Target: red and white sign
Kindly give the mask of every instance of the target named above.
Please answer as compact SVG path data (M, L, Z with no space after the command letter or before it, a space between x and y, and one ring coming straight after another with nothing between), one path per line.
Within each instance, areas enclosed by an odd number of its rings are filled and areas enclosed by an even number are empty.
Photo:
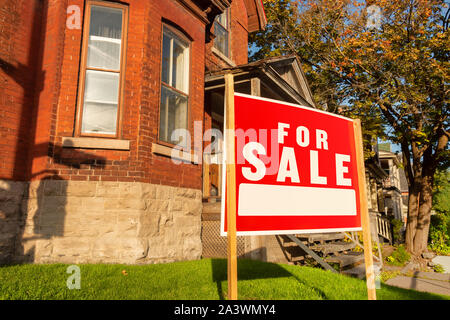
M348 118L311 108L268 99L235 93L235 113L236 215L237 235L256 235L351 231L361 231L361 222L358 179L353 120ZM226 234L226 194L222 200L221 235ZM223 170L224 191L227 170Z

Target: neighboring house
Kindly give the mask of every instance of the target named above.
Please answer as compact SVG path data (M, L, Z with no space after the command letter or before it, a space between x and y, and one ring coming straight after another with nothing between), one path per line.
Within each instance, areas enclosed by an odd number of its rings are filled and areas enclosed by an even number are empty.
M402 219L404 226L405 227L406 227L408 211L409 193L409 188L408 183L405 172L403 168L400 168L399 172L400 180L400 188L402 199Z
M372 239L374 240L378 238L381 241L391 241L390 223L385 215L385 196L383 190L383 182L388 178L388 174L382 169L380 161L378 144L370 145L373 152L373 156L365 160L366 176L366 182L368 202L368 209L371 222L371 227Z
M43 263L59 262L76 263L116 262L125 263L152 263L201 258L202 252L202 198L208 199L212 191L218 193L216 182L203 173L203 166L195 161L202 157L202 146L191 144L192 152L179 152L174 146L184 142L171 133L176 129L186 129L192 137L213 127L223 128L223 68L236 74L236 92L247 85L253 93L287 98L289 102L312 101L309 91L302 82L298 61L292 58L255 65L248 64L248 33L265 28L266 20L261 0L138 0L108 1L80 0L4 0L0 12L0 183L0 262L23 261ZM241 81L238 66L243 66L249 77ZM182 164L175 164L170 156L183 160ZM299 94L300 87L305 96ZM211 183L205 183L206 176Z

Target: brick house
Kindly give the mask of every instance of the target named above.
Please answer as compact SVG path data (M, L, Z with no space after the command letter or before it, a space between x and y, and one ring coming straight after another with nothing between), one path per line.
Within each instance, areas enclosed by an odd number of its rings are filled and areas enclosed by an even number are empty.
M248 63L248 34L266 27L264 11L261 0L126 0L120 1L80 0L5 0L0 14L0 262L135 263L153 263L200 258L202 254L202 221L203 203L212 204L220 194L217 181L221 165L206 166L198 161L206 145L190 143L191 153L174 148L182 141L171 133L176 129L186 129L193 137L215 127L223 129L223 73L232 71L236 79L236 91L264 96L313 106L312 97L297 58L287 57ZM256 239L249 239L242 250L249 252L262 246ZM181 159L182 163L174 163L172 158Z

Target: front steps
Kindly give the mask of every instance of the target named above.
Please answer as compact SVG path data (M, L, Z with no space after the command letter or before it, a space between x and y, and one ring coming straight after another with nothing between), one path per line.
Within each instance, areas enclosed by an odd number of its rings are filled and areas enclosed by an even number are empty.
M364 262L364 253L352 251L357 245L352 241L343 241L347 238L344 233L317 233L315 234L298 234L294 236L299 240L324 261L329 264L336 264L336 269L342 273L352 269L362 262ZM277 236L289 262L293 264L297 264L301 265L306 263L312 257L302 249L293 241L286 236Z

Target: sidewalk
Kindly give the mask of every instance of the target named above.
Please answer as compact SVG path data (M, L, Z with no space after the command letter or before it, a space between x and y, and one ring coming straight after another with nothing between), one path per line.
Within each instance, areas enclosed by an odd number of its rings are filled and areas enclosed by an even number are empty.
M436 256L436 257L432 259L432 261L433 263L442 265L443 268L445 273L450 273L450 256Z
M402 275L388 280L385 284L398 287L407 289L411 289L419 291L439 294L448 295L450 296L450 273L445 273L441 274L429 272L415 272L413 277L410 277Z

